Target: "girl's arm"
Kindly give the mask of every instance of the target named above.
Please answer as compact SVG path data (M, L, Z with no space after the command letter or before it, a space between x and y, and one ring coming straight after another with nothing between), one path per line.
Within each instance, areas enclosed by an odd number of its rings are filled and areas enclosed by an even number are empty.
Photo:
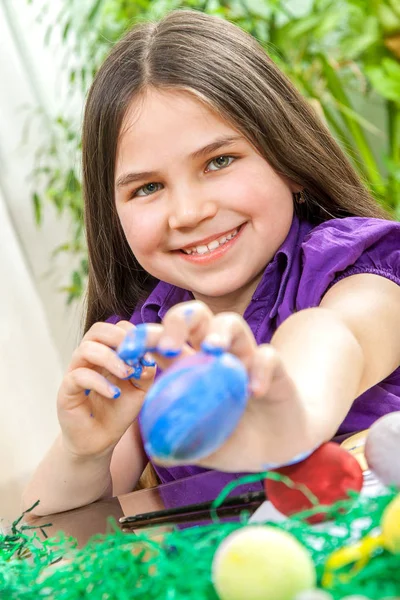
M73 509L93 502L99 499L111 496L112 484L110 471L111 453L109 452L99 456L87 457L81 457L71 454L64 446L62 434L60 434L42 460L25 490L22 499L22 509L27 511L37 500L41 501L34 511L34 515L46 515Z
M122 321L114 325L109 323L96 323L91 327L74 353L58 393L58 416L62 432L36 470L23 495L23 510L29 509L38 499L40 503L34 514L43 515L72 509L112 495L118 495L131 491L135 486L148 460L145 456L137 419L145 396L154 379L155 367L145 366L139 379L130 378L135 371L121 360L115 350L123 341L127 333L132 331L133 324ZM149 345L155 348L164 329L160 324L148 325ZM164 369L170 363L169 359L157 355L158 364ZM182 355L194 353L190 347L184 346Z
M24 493L22 501L25 510L41 498L41 502L35 510L35 514L47 514L64 511L91 503L97 500L130 492L136 485L147 462L144 452L137 419L125 433L117 444L114 450L110 450L98 456L88 457L81 457L71 454L65 447L61 433L37 468L33 478Z
M299 393L299 401L306 409L304 433L304 446L309 435L311 442L319 443L333 437L350 408L355 398L391 374L400 364L400 287L389 280L376 275L360 274L344 279L331 288L322 300L320 307L301 311L294 314L281 325L270 342L278 352L285 368L292 379ZM297 430L292 420L288 419L292 424L293 435L300 441L302 432ZM278 412L285 413L283 405Z
M39 499L40 503L34 513L40 515L69 510L111 495L113 491L112 477L118 493L125 491L128 483L134 486L144 467L144 459L136 420L146 393L154 378L155 368L145 367L139 380L127 378L134 372L117 355L114 349L119 346L133 326L125 321L114 325L107 323L96 323L87 333L74 353L59 390L57 407L61 433L38 467L23 494L23 509L28 509ZM122 472L125 467L126 473L124 480Z
M230 471L261 470L269 463L286 463L298 454L308 451L334 436L356 397L392 373L400 363L400 287L388 279L373 274L362 274L349 277L336 284L328 291L319 307L303 310L290 316L278 329L269 344L257 346L249 328L243 319L236 314L222 313L214 316L204 304L193 302L190 323L187 317L187 304L179 305L170 310L164 320L164 335L178 345L186 339L197 349L201 341L230 350L243 361L249 372L253 393L245 413L233 434L218 451L199 462L203 466Z
M126 432L117 445L113 453L110 466L112 482L112 496L117 496L131 492L137 484L146 466L148 459L144 450L140 431L138 418Z
M385 278L370 274L359 274L344 279L331 288L322 300L321 307L331 310L348 328L358 341L363 352L364 364L364 370L357 392L357 396L381 381L393 372L400 364L400 286Z

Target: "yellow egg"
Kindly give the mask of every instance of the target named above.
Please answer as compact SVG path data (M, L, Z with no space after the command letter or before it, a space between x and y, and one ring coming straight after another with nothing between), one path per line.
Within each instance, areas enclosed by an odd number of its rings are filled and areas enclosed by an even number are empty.
M220 600L293 600L296 594L314 587L316 580L315 568L309 552L291 534L274 527L261 525L245 527L236 531L226 538L218 548L213 560L213 582Z
M395 554L400 553L400 493L386 508L383 514L381 521L382 535L384 546L391 552Z

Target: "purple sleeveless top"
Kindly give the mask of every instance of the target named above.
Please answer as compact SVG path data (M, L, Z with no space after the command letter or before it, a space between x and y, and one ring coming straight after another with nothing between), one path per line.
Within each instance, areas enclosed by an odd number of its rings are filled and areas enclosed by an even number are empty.
M400 223L371 218L351 217L330 220L316 226L295 217L287 237L273 259L266 267L263 275L243 316L251 328L258 344L268 343L278 326L294 312L319 305L322 298L330 287L345 277L361 273L369 273L382 276L400 285ZM391 375L356 399L338 431L338 435L348 434L366 429L379 417L389 412L400 410L400 367ZM175 304L193 299L193 295L188 291L164 282L159 282L146 300L132 315L130 321L135 324L146 322L160 322L168 310ZM200 474L209 470L194 466L183 466L167 468L153 465L163 483ZM207 476L207 485L214 490L208 489L207 496L212 497L218 493L225 483L243 474L222 473L213 470L215 477ZM109 321L116 322L118 318L112 317Z

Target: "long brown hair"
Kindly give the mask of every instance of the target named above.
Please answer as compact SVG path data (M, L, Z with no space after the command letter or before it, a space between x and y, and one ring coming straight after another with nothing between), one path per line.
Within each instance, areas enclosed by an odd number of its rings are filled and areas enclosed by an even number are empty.
M83 173L86 227L89 256L89 283L87 301L86 330L95 322L114 314L128 318L141 298L148 294L155 281L138 263L126 242L114 205L115 161L119 134L126 112L132 101L148 87L187 90L235 126L258 150L276 171L304 187L305 203L299 206L300 215L316 223L350 215L387 218L386 214L372 198L338 145L310 106L252 37L225 20L194 11L181 10L172 12L157 23L147 23L136 26L115 46L97 74L88 96L83 127Z

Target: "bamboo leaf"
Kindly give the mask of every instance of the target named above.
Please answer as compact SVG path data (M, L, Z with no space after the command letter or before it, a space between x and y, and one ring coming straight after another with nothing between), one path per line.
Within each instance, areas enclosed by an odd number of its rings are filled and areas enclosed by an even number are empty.
M381 34L378 21L375 17L371 16L364 20L362 26L360 22L360 31L357 31L357 35L354 34L345 39L341 45L341 56L347 61L352 61L356 59L361 55L367 51L381 40Z
M400 66L397 62L390 58L385 58L382 62L382 66L374 65L366 66L365 70L366 74L377 92L385 98L394 102L400 105Z
M62 38L64 42L67 39L68 35L71 25L71 21L69 18L65 24L65 25L62 32Z
M342 111L342 117L354 141L354 145L363 163L369 181L371 186L380 193L384 190L384 184L377 163L363 131L359 124L351 117L349 113ZM324 55L319 55L324 67L324 71L329 89L338 102L338 107L345 106L354 111L351 103L336 72Z
M42 204L41 200L39 196L35 191L32 196L34 211L34 213L35 221L38 226L42 224Z
M100 11L104 2L104 0L96 0L93 5L87 16L87 24L92 25L96 18L97 18Z

